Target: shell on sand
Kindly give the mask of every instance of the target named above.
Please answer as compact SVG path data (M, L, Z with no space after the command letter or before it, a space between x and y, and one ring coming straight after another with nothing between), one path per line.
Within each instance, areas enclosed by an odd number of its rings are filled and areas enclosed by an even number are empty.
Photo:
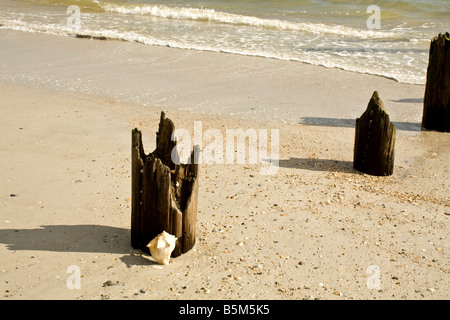
M165 265L169 264L171 254L175 247L176 242L177 238L174 236L164 231L152 240L150 242L147 246L149 249L152 256L156 261L157 263Z

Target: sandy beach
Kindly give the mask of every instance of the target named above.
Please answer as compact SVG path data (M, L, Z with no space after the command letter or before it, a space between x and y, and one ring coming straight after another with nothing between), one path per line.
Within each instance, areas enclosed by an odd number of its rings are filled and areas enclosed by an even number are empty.
M450 295L449 227L450 211L450 135L420 130L424 86L403 84L386 78L288 61L151 46L119 41L102 41L0 30L0 160L0 256L0 299L288 299L292 300L313 299L448 299ZM131 130L136 127L142 130L145 150L152 152L161 110L178 128L193 129L195 121L202 121L203 130L213 128L225 133L227 129L279 129L279 171L274 175L260 175L263 164L200 165L197 241L194 249L163 266L156 264L151 256L132 249L130 244ZM395 169L391 177L373 177L353 170L354 122L364 111L374 90L379 93L397 129ZM80 290L67 287L69 266L77 266L81 272ZM369 285L371 265L379 271L379 286L374 288Z

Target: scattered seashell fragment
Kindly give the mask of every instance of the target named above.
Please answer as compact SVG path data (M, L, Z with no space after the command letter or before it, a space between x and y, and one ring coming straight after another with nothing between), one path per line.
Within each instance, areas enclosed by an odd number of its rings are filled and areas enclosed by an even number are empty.
M147 245L153 258L160 264L166 265L169 264L171 254L174 249L177 238L174 236L164 231L156 237Z
M163 269L163 267L155 265L151 267L155 268L153 269Z

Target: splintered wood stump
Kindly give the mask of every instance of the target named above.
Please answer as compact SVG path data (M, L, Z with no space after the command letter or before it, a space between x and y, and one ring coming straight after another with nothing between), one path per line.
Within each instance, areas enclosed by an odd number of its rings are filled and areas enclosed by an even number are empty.
M367 109L361 117L356 120L355 146L354 149L354 168L361 172L376 176L388 176L393 174L394 164L394 151L396 132L395 126L390 121L389 116L386 112L383 103L379 97L377 92L375 91L368 105Z
M148 155L145 154L142 142L142 133L137 129L132 130L132 186L131 209L131 244L133 248L148 252L147 244L155 237L163 231L170 233L178 238L172 257L176 257L188 251L194 246L195 242L198 192L198 165L194 158L197 153L192 152L191 164L175 164L172 160L172 151L177 143L171 140L175 128L173 123L162 111L156 139L156 148L154 152Z
M450 132L450 34L446 33L434 38L431 43L429 55L429 62L427 72L427 78L424 101L423 117L422 122L422 127L429 130L434 130L442 132Z

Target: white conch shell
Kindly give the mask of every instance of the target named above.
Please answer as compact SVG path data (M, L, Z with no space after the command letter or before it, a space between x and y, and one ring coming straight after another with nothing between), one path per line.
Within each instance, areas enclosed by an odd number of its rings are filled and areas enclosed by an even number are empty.
M147 246L148 247L153 258L160 264L166 265L169 264L171 254L174 249L177 238L174 236L164 231L152 240L150 242Z

